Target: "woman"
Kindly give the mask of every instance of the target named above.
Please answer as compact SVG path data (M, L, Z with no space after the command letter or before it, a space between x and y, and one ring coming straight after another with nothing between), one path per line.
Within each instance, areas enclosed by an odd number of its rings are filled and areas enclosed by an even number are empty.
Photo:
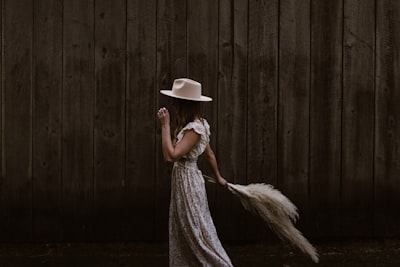
M174 163L171 184L171 199L169 215L169 258L170 266L232 266L231 261L226 253L219 240L209 210L203 175L197 166L197 159L204 152L219 185L226 187L227 182L220 174L215 156L209 144L210 132L209 123L200 115L200 102L213 100L211 98L201 95L201 84L190 79L175 79L172 90L160 90L161 93L173 98L177 117L177 128L174 133L174 141L171 140L170 117L168 110L164 107L157 111L162 130L162 147L164 159Z

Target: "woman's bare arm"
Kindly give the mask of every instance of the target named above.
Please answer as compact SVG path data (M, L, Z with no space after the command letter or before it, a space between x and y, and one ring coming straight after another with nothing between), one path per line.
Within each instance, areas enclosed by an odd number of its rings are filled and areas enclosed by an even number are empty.
M211 150L210 144L207 144L204 154L206 158L206 159L210 166L216 178L218 184L219 184L224 187L228 186L227 185L227 182L221 175L219 171L218 164L216 159L215 154L212 149Z
M200 135L193 130L186 130L182 139L179 143L174 146L171 139L170 121L169 114L168 110L165 108L161 108L158 113L158 117L160 121L161 125L162 133L162 147L164 159L167 161L172 162L179 160L183 156L187 154L200 139Z

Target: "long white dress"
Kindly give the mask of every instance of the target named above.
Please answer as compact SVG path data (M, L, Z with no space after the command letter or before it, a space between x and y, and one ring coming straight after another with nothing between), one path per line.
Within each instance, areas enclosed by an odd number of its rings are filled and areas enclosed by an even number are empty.
M204 151L209 142L210 134L210 127L206 120L202 119L188 123L177 135L177 143L182 140L185 131L192 129L201 136L200 141L195 145L191 151L180 160L174 163L172 174L171 187L171 198L169 214L169 262L171 267L180 266L210 266L214 267L225 266L233 266L219 239L209 210L207 197L205 187L205 182L201 172L197 166L197 159Z

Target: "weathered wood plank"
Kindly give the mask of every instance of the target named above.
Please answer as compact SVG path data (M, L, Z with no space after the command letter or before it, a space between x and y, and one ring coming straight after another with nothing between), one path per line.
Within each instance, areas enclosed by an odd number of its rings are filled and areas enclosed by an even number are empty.
M374 57L375 27L375 0L345 0L344 4L343 77L343 102L342 155L342 179L341 194L342 212L341 216L342 226L342 234L346 236L371 236L372 232L373 184L373 153L374 103Z
M342 79L342 25L343 21L342 12L342 1L312 1L311 14L311 68L310 125L310 208L312 212L310 219L310 227L314 230L312 235L321 236L335 236L339 235L340 215L340 190L341 168L341 115L342 95L341 91Z
M188 77L201 82L202 86L203 94L207 95L213 98L213 103L204 103L203 108L202 106L206 118L212 123L216 118L217 114L216 105L211 105L218 102L217 80L218 78L218 3L214 1L200 1L188 0L187 31ZM216 133L212 133L212 137L214 138Z
M32 71L32 26L33 18L32 1L22 0L4 1L3 6L3 39L3 98L3 130L2 134L3 142L2 182L0 196L0 239L4 241L27 241L32 240L32 103L32 81L31 77Z
M213 98L212 103L203 103L201 108L203 115L210 124L211 132L211 138L210 143L215 153L218 151L218 145L216 144L217 128L217 124L218 82L218 1L196 1L192 0L188 2L187 36L188 49L188 77L201 82L203 94ZM212 215L215 204L218 187L214 184L206 183L206 187L209 205ZM211 170L206 162L199 158L199 167L204 174L212 174Z
M245 1L232 1L220 0L219 19L219 66L218 89L218 127L217 139L218 149L217 158L219 159L222 175L231 182L236 183L246 183L246 147L247 137L245 128L246 122L247 96L247 64L248 42L247 34L248 28L248 3ZM237 218L244 218L245 213L237 198L233 197L227 190L219 190L217 197L217 203L215 220L220 229L219 232L222 239L244 239L245 231L238 232L237 229L245 229L246 221L242 219L238 220Z
M310 80L310 1L296 0L297 1L285 0L280 1L280 30L279 65L281 66L279 70L279 111L278 115L279 119L278 150L278 184L283 193L288 196L299 209L300 217L298 225L301 230L312 231L309 229L304 229L307 225L307 218L309 213L308 200L309 164L309 128Z
M386 0L384 1L377 1L377 20L376 43L376 103L375 160L375 183L374 187L375 195L374 225L375 234L379 236L400 236L400 217L399 213L400 207L400 191L399 187L400 181L400 107L399 103L400 99L400 55L399 51L400 43L400 1Z
M3 127L3 106L4 108L3 99L3 81L4 77L3 72L4 67L3 66L3 52L4 48L2 43L2 45L0 45L0 193L2 193L3 175L3 158L4 160L3 151L3 132L4 134ZM4 37L3 20L3 12L1 12L0 13L0 29L3 29L3 30L0 31L0 39L3 43ZM0 5L1 11L4 9L3 0L0 0ZM1 196L0 199L0 207L5 207L2 203L3 200ZM0 220L3 216L2 212L0 213ZM2 232L0 229L0 234L1 236Z
M158 91L163 88L171 88L174 78L186 77L187 73L187 37L186 33L187 9L185 0L170 1L164 0L159 0L157 4L157 68L156 99L157 107L155 108L154 115L156 117L157 108L165 106L171 111L172 121L174 121L173 110L171 106L168 97L160 95ZM158 127L157 135L156 150L156 207L155 212L156 220L155 239L167 240L168 236L168 214L170 198L170 175L171 165L164 162L162 157L161 142L161 132ZM174 127L172 124L172 132Z
M64 240L82 241L92 239L92 234L94 207L93 199L94 195L93 171L94 161L94 99L95 95L94 80L94 26L93 22L94 0L64 0L63 25L63 95L62 99L63 117L62 178L62 200L64 220L63 227Z
M277 126L278 68L278 45L279 1L273 0L255 1L249 1L248 50L248 58L247 115L247 124L243 123L241 132L247 134L247 153L246 164L239 167L247 169L247 178L246 183L255 183L262 182L277 185ZM266 228L257 217L249 216L247 231L247 235L249 239L271 238L267 234Z
M48 241L53 240L58 242L61 238L61 172L61 127L62 123L61 112L62 63L62 0L53 1L39 0L34 3L34 18L33 69L33 139L33 228L33 236L34 240Z
M125 174L125 114L126 52L126 1L122 0L112 1L100 0L95 2L95 86L96 90L95 105L95 174L95 202L96 222L95 226L96 238L104 240L124 240L125 200L126 187Z
M126 235L131 239L145 240L154 239L155 219L155 190L156 172L155 167L156 131L155 117L156 109L155 102L157 91L155 87L156 53L156 0L145 1L129 0L127 8L128 23L127 50L128 57L127 62L127 143L126 157L128 199L126 204L127 222L130 228L126 230Z

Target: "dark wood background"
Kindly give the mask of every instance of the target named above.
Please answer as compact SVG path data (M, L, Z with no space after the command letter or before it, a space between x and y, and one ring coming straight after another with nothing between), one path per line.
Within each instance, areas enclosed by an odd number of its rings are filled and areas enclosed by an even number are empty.
M171 86L174 78L190 77L203 83L203 92L215 101L204 105L204 112L212 127L212 145L217 155L223 175L233 183L267 182L275 185L299 207L301 218L297 226L310 238L349 237L400 237L400 0L209 0L205 1L183 0L1 0L1 16L0 201L0 241L55 241L166 240L171 166L162 161L160 133L155 114L158 108L170 102L157 91ZM271 235L257 219L243 210L235 196L213 185L207 185L210 206L220 237L225 240L271 239ZM202 162L204 173L210 172Z

